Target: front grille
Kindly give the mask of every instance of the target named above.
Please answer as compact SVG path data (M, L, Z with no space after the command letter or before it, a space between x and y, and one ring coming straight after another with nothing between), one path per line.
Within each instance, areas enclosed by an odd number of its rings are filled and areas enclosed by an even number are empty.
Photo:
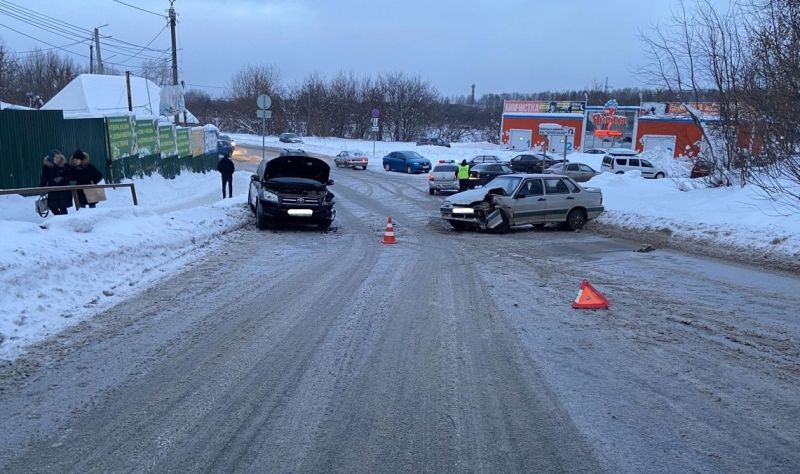
M285 204L290 204L313 205L320 205L320 199L316 197L308 196L284 196L281 201Z

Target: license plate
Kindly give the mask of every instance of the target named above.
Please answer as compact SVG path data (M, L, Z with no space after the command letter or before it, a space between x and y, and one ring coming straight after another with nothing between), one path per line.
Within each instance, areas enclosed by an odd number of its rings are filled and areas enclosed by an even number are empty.
M290 209L286 212L291 216L304 217L309 217L313 215L313 211L310 209Z

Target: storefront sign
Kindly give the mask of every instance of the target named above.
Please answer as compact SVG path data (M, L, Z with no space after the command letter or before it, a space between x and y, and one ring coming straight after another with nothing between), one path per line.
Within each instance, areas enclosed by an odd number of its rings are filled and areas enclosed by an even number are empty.
M581 101L533 101L511 100L505 100L503 113L583 113L585 109L585 102Z
M617 134L611 134L612 127L617 126L623 127L627 125L627 117L620 115L616 115L618 107L617 101L612 99L605 104L602 112L593 114L592 117L592 122L597 129L593 132L595 136L621 136L621 132Z

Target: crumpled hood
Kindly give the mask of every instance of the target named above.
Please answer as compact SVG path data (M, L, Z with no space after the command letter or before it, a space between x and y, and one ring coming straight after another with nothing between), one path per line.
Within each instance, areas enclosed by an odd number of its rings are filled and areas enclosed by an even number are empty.
M449 196L446 200L454 204L464 205L468 205L474 202L483 200L490 191L496 188L481 187L483 188L477 188L461 192Z
M281 156L268 161L265 173L265 179L269 180L271 179L288 177L303 178L311 179L319 182L324 185L328 182L330 175L330 166L321 159L305 156Z

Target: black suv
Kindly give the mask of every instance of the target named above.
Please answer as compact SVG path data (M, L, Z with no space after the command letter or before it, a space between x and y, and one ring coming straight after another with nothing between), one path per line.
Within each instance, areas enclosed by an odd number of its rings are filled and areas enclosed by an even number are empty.
M431 145L436 146L441 146L450 148L451 144L439 138L420 138L416 143L417 146Z
M278 223L292 223L314 225L323 230L328 229L335 217L334 194L326 188L334 183L330 178L330 166L321 159L298 155L290 155L262 161L255 174L251 176L248 197L248 205L256 216L256 224L259 229L265 229Z

